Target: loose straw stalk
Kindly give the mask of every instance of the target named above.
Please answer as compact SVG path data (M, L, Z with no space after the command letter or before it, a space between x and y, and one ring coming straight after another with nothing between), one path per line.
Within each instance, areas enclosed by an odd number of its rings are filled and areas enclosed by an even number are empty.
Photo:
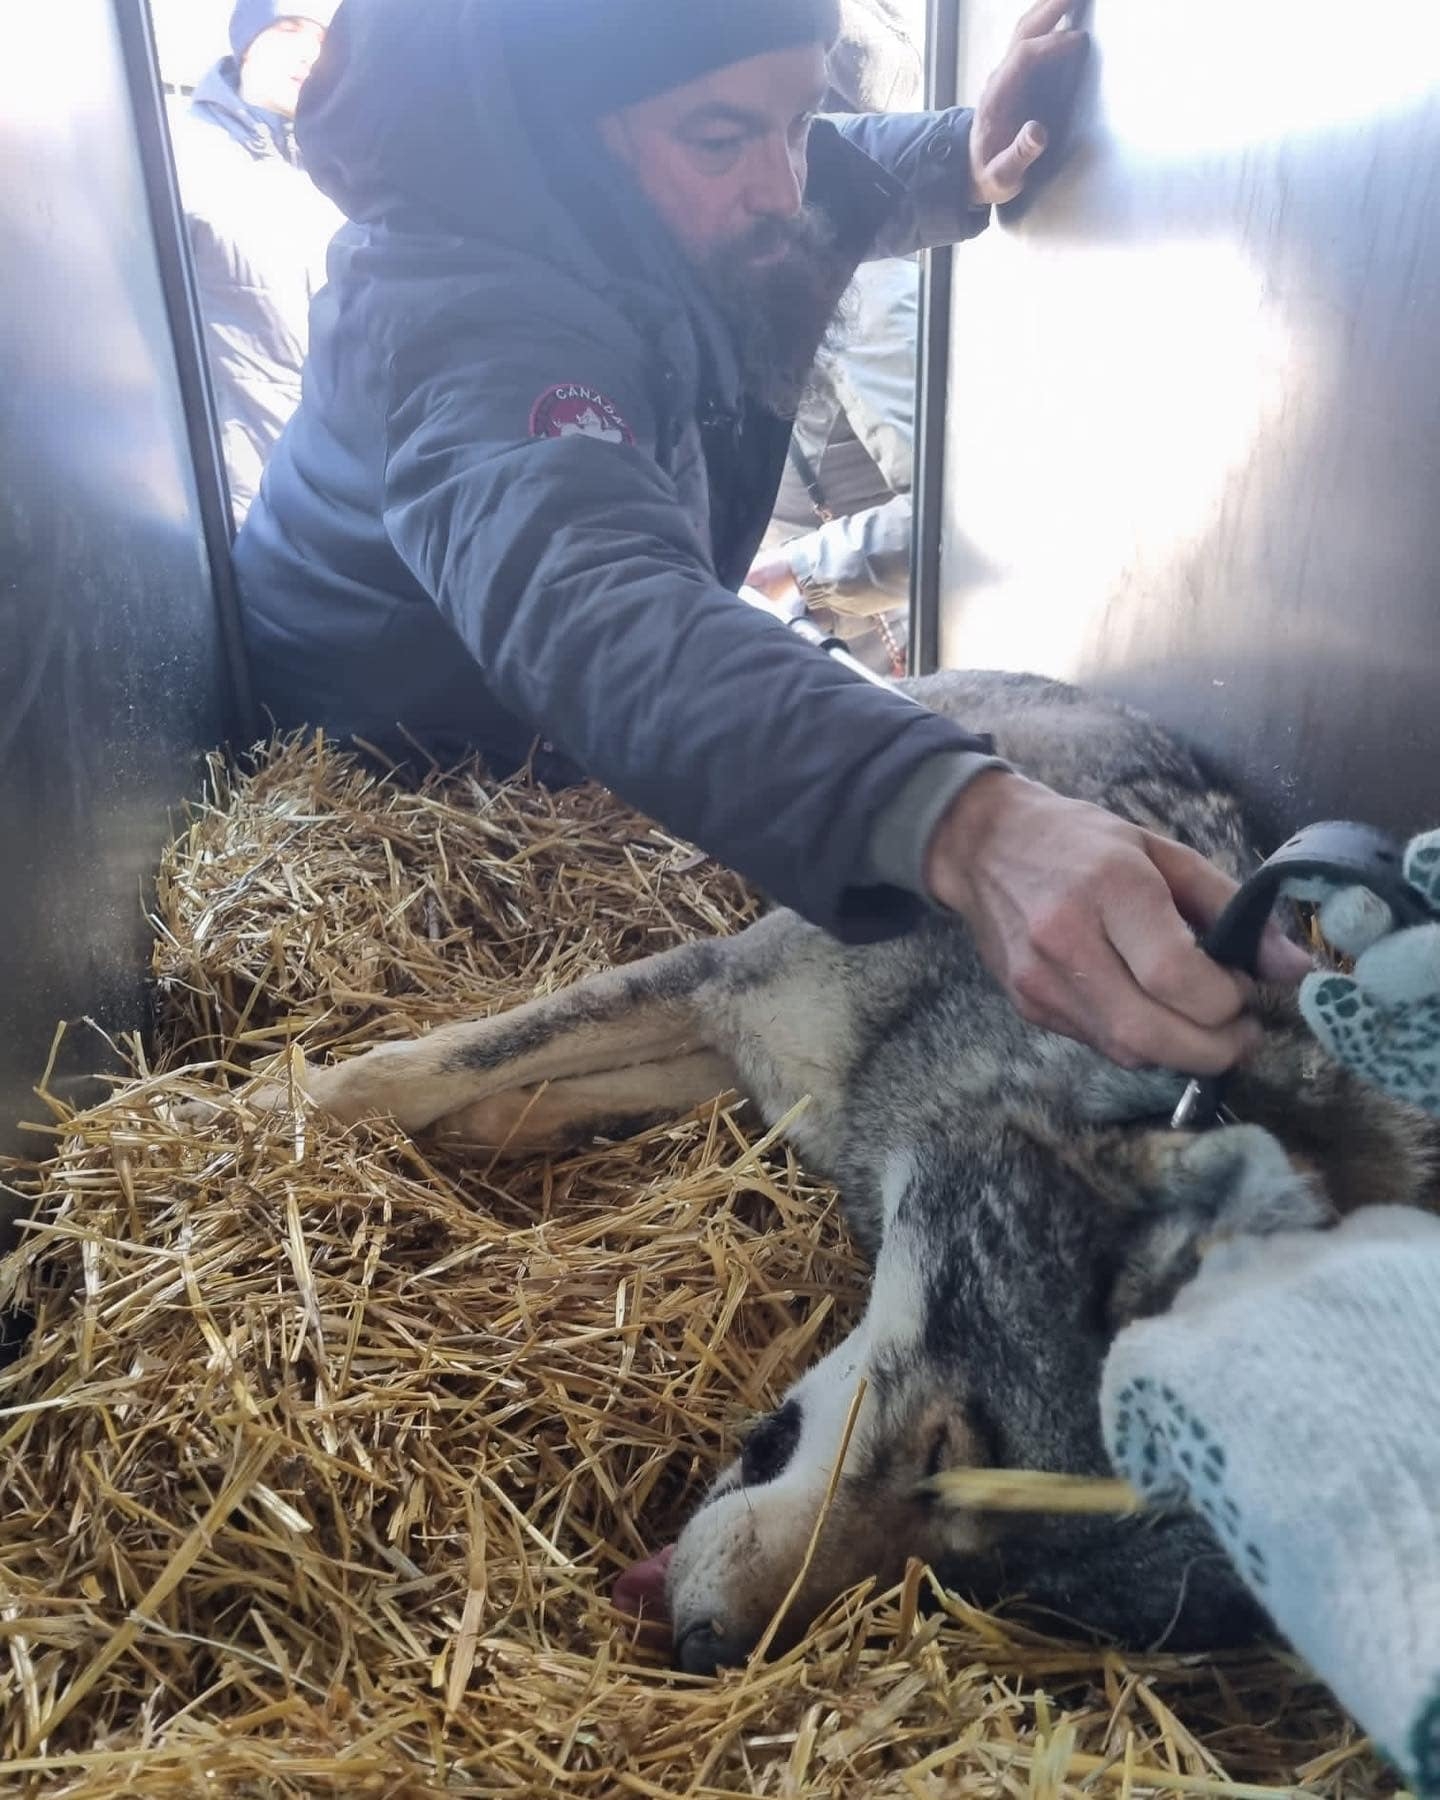
M923 1487L954 1508L1000 1512L1122 1515L1140 1510L1144 1502L1128 1482L1118 1479L1081 1477L1049 1472L979 1468L945 1471L927 1480Z

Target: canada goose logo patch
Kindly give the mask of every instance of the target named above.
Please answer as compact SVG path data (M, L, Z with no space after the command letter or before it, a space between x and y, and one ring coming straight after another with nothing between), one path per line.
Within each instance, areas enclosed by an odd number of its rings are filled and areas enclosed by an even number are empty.
M587 436L611 443L635 444L634 433L614 402L597 390L579 383L563 383L551 387L538 397L530 414L530 435L536 438L560 438L572 436Z

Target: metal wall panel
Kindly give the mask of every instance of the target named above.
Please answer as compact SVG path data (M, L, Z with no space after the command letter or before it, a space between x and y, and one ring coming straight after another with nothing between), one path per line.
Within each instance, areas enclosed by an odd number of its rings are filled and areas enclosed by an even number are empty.
M1092 19L1096 48L1070 162L957 261L946 441L941 653L947 665L1025 667L1085 682L1134 701L1181 730L1237 778L1276 828L1338 811L1399 828L1440 819L1440 709L1436 697L1440 572L1440 9L1430 0L1217 1L1200 11L1175 0L1098 0ZM1013 26L1016 0L967 0L961 9L960 92L973 95Z
M91 1016L113 1031L141 1024L147 940L141 904L175 803L196 788L197 751L225 735L228 698L207 543L201 523L192 448L142 163L119 20L107 0L25 7L0 61L0 359L6 386L0 409L0 870L0 1149L17 1148L16 1120L38 1114L31 1094L59 1019ZM82 1033L60 1075L102 1062L100 1040Z

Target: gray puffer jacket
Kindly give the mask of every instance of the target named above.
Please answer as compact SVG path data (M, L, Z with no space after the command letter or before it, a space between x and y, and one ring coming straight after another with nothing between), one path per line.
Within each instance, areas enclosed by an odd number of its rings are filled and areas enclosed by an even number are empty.
M236 524L246 516L259 487L262 470L300 399L310 301L325 281L325 249L344 217L302 170L292 128L283 120L248 106L238 93L236 63L228 57L205 74L176 135L176 159L196 270Z

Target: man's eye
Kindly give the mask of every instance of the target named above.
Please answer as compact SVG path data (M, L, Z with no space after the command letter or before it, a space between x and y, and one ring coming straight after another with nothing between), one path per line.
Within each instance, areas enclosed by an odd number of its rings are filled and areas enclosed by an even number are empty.
M705 153L718 156L738 153L743 145L744 139L737 134L727 134L723 136L711 136L699 137L691 140L693 146Z

